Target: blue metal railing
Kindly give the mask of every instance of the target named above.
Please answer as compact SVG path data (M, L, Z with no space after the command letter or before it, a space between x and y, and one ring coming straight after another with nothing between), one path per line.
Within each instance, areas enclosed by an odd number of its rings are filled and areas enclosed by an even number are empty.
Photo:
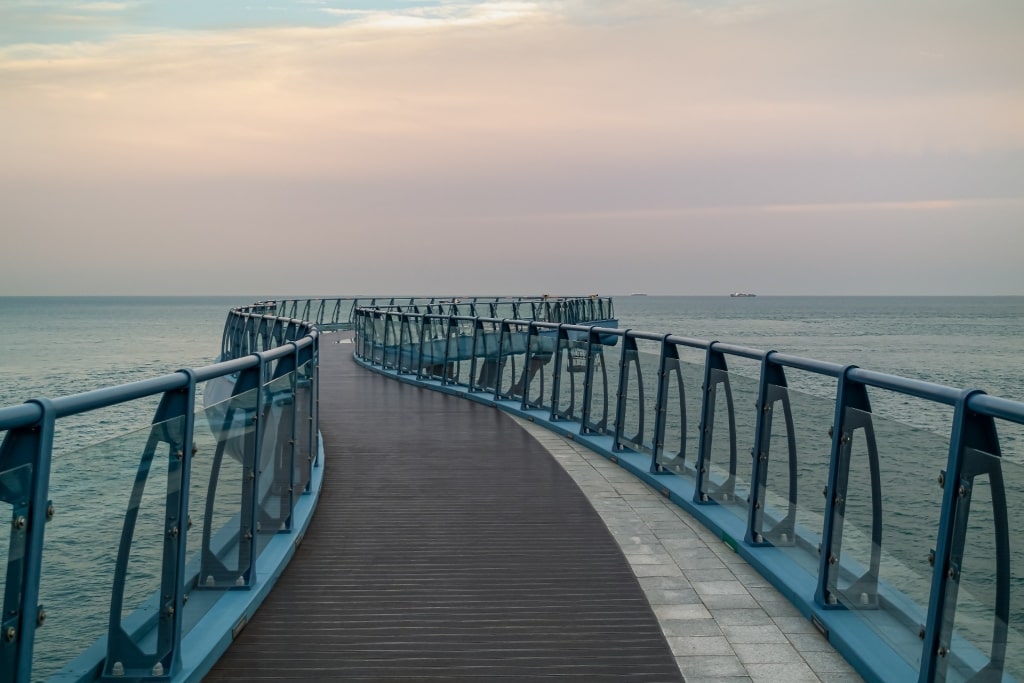
M356 329L356 355L398 378L517 411L616 460L709 525L791 599L869 680L1015 680L1024 675L1021 600L1023 520L1009 512L1024 504L1024 469L1019 459L1005 457L1006 433L1024 424L1024 403L780 353L676 336L617 329L611 299L358 297L261 302L229 313L222 344L223 363L118 387L0 409L0 500L12 509L0 628L0 680L169 680L200 668L224 649L232 633L203 631L204 617L238 609L237 630L255 607L234 598L257 594L295 546L287 536L301 532L310 512L317 476L317 329ZM74 511L74 494L55 495L56 470L75 480L66 463L53 461L54 431L64 418L148 398L160 398L151 427L79 453L91 472L112 483L113 519L101 518L94 500ZM941 437L886 420L881 409L891 397L949 409L949 434ZM39 604L57 580L73 579L84 544L109 550L105 568L62 590L66 604ZM68 605L96 597L109 618L98 621L94 612L70 615ZM218 380L228 387L219 400L211 400ZM196 404L202 382L207 382L204 407ZM62 626L72 637L51 638ZM130 477L117 488L119 471Z
M12 506L7 561L1 568L0 681L176 680L194 678L213 663L254 610L297 545L286 537L301 533L312 514L321 474L318 459L318 346L321 331L350 329L357 305L383 311L400 306L428 313L483 312L571 322L606 320L612 315L611 299L540 297L349 297L262 301L229 312L222 337L221 363L148 380L55 399L42 398L0 410L0 503ZM62 459L54 473L54 432L64 418L149 399L159 399L150 427L91 446ZM39 601L45 593L55 600L48 611ZM228 628L204 625L207 618Z
M1024 522L1011 511L1024 504L1024 468L1020 460L1003 457L1000 431L1024 433L1024 403L849 366L711 341L593 326L437 312L396 305L355 309L356 354L364 363L401 379L506 408L574 438L627 467L716 530L800 608L868 680L895 681L1017 680L1024 678L1024 547ZM894 422L872 407L918 400L924 408L950 410L947 437ZM731 367L744 364L757 370L744 376ZM813 386L818 395L792 387ZM750 462L741 462L748 444Z
M312 513L314 495L320 478L317 397L318 329L307 322L273 315L265 306L230 312L226 328L258 331L243 354L229 355L223 362L143 381L55 399L43 398L0 410L0 502L11 507L11 520L0 616L0 680L23 683L45 677L55 680L171 680L207 666L230 643L231 630L204 631L203 618L220 610L234 614L231 623L248 618L294 549L294 539L274 537L302 532ZM160 399L150 428L119 437L54 462L54 431L64 418L147 399ZM61 597L61 603L39 604L43 594ZM108 606L106 623L94 613ZM120 477L123 488L104 491ZM50 500L56 486L62 494Z

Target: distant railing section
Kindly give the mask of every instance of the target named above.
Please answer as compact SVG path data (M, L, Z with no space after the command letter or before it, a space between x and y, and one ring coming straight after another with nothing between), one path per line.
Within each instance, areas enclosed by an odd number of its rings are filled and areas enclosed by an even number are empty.
M229 358L243 356L255 349L271 348L290 336L287 321L313 323L321 332L352 329L354 311L363 308L423 314L460 315L545 321L576 324L614 319L613 299L596 295L583 297L561 297L544 295L515 297L461 297L457 296L433 297L350 297L285 299L262 301L235 310L239 315L230 319L225 329L222 344L222 357Z
M651 483L719 531L825 630L833 628L830 638L869 680L972 681L1024 680L1024 516L1015 511L1024 510L1024 462L1004 456L1000 433L1019 448L1024 422L1024 403L844 365L710 341L612 328L386 306L360 306L353 310L357 356L371 366L436 389L502 405L567 431L615 460L634 458ZM906 426L873 411L872 397L949 410L948 436ZM793 378L796 384L830 388L830 399L790 387Z
M252 590L259 572L272 571L260 562L274 535L293 531L293 514L302 494L310 491L318 450L317 372L319 332L307 322L268 315L258 307L230 312L227 328L259 331L247 355L198 369L187 369L166 376L55 399L41 398L0 410L0 507L10 506L7 560L0 567L2 610L0 617L0 680L21 683L42 679L66 681L121 680L170 680L182 670L183 640L190 636L217 642L226 633L200 634L204 616L229 592ZM54 433L65 418L147 399L159 401L151 426L54 459Z

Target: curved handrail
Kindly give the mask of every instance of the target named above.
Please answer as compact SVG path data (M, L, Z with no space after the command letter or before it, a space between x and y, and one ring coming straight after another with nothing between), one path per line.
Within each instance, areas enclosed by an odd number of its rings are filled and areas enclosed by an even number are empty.
M1024 675L1024 659L1010 659L1011 614L1012 576L1021 576L1024 553L1013 554L1010 541L1024 531L1008 502L1007 463L1002 460L996 422L1024 425L1024 403L851 366L712 341L633 330L485 316L443 315L400 308L356 307L356 356L366 365L407 382L497 405L571 437L629 469L713 528L811 617L859 670L874 680L942 681L951 676L992 680ZM883 552L905 549L886 539L886 524L899 523L898 512L886 509L887 467L930 468L910 477L920 489L942 467L943 498L931 511L934 527L928 570L907 594L888 581L892 564L883 561ZM936 463L933 452L915 453L911 442L895 460L891 431L914 434L874 412L869 393L880 401L907 396L954 409L946 458ZM991 602L958 606L957 595L966 543L988 540L996 561L988 579L993 587ZM831 418L814 428L827 433L832 449L822 467L812 473L803 432L807 418L793 404L820 401ZM835 383L831 399L807 397L789 386L786 369ZM825 482L822 510L808 518L808 504L815 479ZM860 532L847 518L852 514L869 518L864 550L847 538ZM734 359L761 365L757 384L729 368ZM737 442L742 435L752 442L750 468L737 466ZM971 491L987 492L991 509L971 509ZM978 615L963 612L981 606L991 625L987 634L976 626ZM773 438L783 440L779 474L773 474ZM696 442L698 457L692 465L685 460L687 440ZM1017 492L1024 491L1024 472L1013 464ZM676 434L677 451L666 448L666 428ZM605 361L613 346L619 346L617 362ZM722 467L718 464L721 438L727 443ZM775 408L782 408L782 421L770 419ZM581 369L582 381L568 369ZM752 399L736 399L737 390Z
M140 456L135 481L123 503L126 510L115 557L106 636L56 675L56 680L94 680L101 675L126 680L171 678L191 672L230 638L230 633L202 633L202 605L238 589L251 591L250 599L232 602L242 618L256 608L270 582L295 549L288 539L260 538L259 527L265 506L289 512L273 517L278 526L268 531L301 532L311 516L315 495L304 501L290 492L316 493L319 485L316 397L319 329L306 321L275 316L260 305L230 311L224 334L250 344L247 353L212 365L112 387L0 409L0 431L6 432L0 448L0 502L10 504L14 515L3 586L0 622L0 680L22 683L31 681L37 631L46 625L45 609L38 602L41 572L54 549L44 549L44 531L55 510L48 497L55 428L63 418L154 397L161 399ZM203 519L191 519L192 466L200 439L196 428L197 416L210 423L218 462L206 482L207 498ZM162 548L149 555L138 547L144 494L163 483L162 514L149 516L149 526L159 518L165 532ZM236 478L244 492L232 513L219 484L225 479L220 463L226 450L242 463ZM137 609L127 607L126 585L129 574L146 580L152 596ZM223 403L197 406L199 382L228 382ZM201 557L187 547L188 529L196 523L203 529ZM212 566L236 558L229 580ZM270 501L271 489L289 492L287 499ZM235 520L219 524L213 520L216 499L216 514ZM208 592L202 600L187 601L196 591ZM104 462L91 465L98 476L103 476ZM258 561L264 575L257 578Z

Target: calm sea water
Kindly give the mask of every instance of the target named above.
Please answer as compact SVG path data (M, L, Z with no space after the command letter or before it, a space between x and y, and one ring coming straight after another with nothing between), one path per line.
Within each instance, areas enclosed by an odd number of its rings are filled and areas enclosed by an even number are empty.
M616 298L616 313L622 327L732 343L842 363L953 386L976 388L1011 399L1024 400L1024 297L758 297L754 298L633 296ZM266 297L153 298L113 297L0 298L0 407L38 396L55 397L143 379L214 362L219 350L223 322L228 308ZM123 514L123 501L103 503L104 491L128 491L137 463L138 445L146 431L134 432L150 421L157 402L153 399L66 420L59 423L52 494L61 513L47 532L47 544L66 544L43 576L43 599L49 606L76 603L81 615L64 614L66 622L93 621L96 628L63 642L56 608L41 635L42 651L52 654L52 661L39 661L37 672L51 671L103 631L109 587L94 591L91 603L82 598L96 583L78 568L110 562ZM918 444L930 439L935 463L942 463L950 413L901 396L871 396L876 408L891 421L878 427L908 439L899 424L913 425ZM931 531L921 536L911 515L905 528L891 529L907 552L887 561L887 580L922 586L928 572L924 561ZM1024 505L1020 430L1001 430L1013 505ZM807 393L804 403L826 407L835 385L795 373L791 385ZM737 362L729 366L736 374L756 377L757 364ZM82 467L108 473L83 489ZM1024 589L1020 560L1014 562L1014 596ZM983 634L987 599L980 595L975 612ZM1015 608L1015 642L1020 641L1020 605ZM1010 531L1016 538L1024 529L1014 521ZM85 518L95 525L93 531L81 529ZM887 520L899 499L887 504ZM983 557L991 554L982 546L974 555ZM937 488L932 484L927 495L935 497ZM933 471L923 478L934 483ZM744 391L737 377L738 396Z

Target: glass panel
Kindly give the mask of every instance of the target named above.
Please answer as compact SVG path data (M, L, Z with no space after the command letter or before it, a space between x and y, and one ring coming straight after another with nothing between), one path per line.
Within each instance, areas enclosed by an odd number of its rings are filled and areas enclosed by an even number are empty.
M253 418L256 414L257 388L209 406L196 417L195 436L197 451L193 460L192 497L190 507L194 535L188 544L190 552L197 550L202 553L197 585L198 589L230 588L245 584L251 565L251 548L247 538L250 534L250 516L242 513L247 501L251 501L252 487L244 485L249 481L245 473L252 470L255 450L255 432ZM201 490L205 480L205 493Z
M439 379L444 376L444 368L447 320L441 317L429 317L423 333L422 350L422 374L428 378Z
M565 338L558 340L558 352L561 356L560 361L559 394L555 397L554 411L561 419L576 420L581 419L584 387L584 381L587 364L588 342L584 339ZM594 348L600 348L598 344Z
M129 556L120 617L125 617L124 629L140 645L146 632L156 624L164 543L169 537L165 532L166 497L168 490L169 445L160 439L182 440L183 418L178 418L71 452L55 454L52 463L49 494L56 512L45 532L39 601L48 614L45 626L36 631L33 659L33 679L45 679L58 671L107 633L114 578L126 513L137 513ZM138 476L137 500L130 499ZM178 493L172 483L171 494Z
M589 431L608 434L613 433L615 420L615 396L618 390L619 362L619 354L616 348L600 344L592 346L591 353L594 355L590 377L591 391L590 405L586 415L586 426Z
M297 372L295 406L296 404L296 441L294 467L294 490L296 497L307 490L311 477L311 470L315 455L312 450L312 444L315 443L313 431L316 427L310 419L312 402L315 398L313 390L313 376L314 368L312 360L300 366Z
M948 438L854 409L847 409L841 439L849 441L849 469L847 490L837 492L844 500L836 509L838 527L833 536L841 539L841 548L833 548L832 554L838 561L831 590L843 605L858 612L876 632L916 669L920 666L921 641L918 636L919 625L924 623L930 591L932 569L927 559L934 546L939 519L942 491L937 482L948 456ZM879 489L872 486L872 480L879 482Z
M500 338L499 324L491 322L482 322L480 328L475 331L477 338L475 347L477 360L476 367L476 376L474 380L474 389L493 392L496 387L498 367L498 354Z
M700 365L671 358L666 366L667 380L666 424L663 450L659 457L659 464L679 474L694 475L699 445L699 429L704 368Z
M710 374L711 390L707 398L713 403L714 413L710 421L708 437L711 440L703 493L710 499L724 505L738 517L745 519L746 514L752 450L756 424L758 385L757 380L732 372L712 370Z
M637 351L626 351L626 365L627 381L625 389L625 403L626 407L623 418L622 443L637 451L649 453L653 451L653 442L657 395L659 382L660 344L646 340L634 340L638 347Z
M265 386L264 413L261 423L263 428L258 472L257 511L257 556L261 553L275 533L290 529L292 504L291 487L291 474L293 470L292 433L294 422L294 397L292 393L293 372L272 380Z
M768 401L770 411L766 417L771 420L771 431L767 454L768 461L764 493L765 505L759 532L765 540L779 547L793 560L816 576L818 571L818 549L824 522L825 499L822 493L827 484L831 451L830 427L834 418L834 401L769 384Z
M506 398L521 398L526 369L528 365L525 360L528 326L524 324L511 324L508 329L502 333L499 366L499 397Z
M557 342L557 329L544 328L536 331L537 333L530 338L530 355L528 364L524 371L528 376L529 392L527 399L528 405L535 408L551 409L552 394L554 383L554 352Z
M974 450L965 452L964 472L974 474L970 489L967 531L958 580L948 584L947 600L955 601L955 630L951 643L941 643L949 649L947 681L968 681L987 666L998 672L998 663L1005 658L1003 671L1017 680L1024 678L1024 612L1020 609L1021 589L1024 584L1024 551L1019 540L1024 532L1020 515L1006 513L1024 506L1024 469L1019 462Z

